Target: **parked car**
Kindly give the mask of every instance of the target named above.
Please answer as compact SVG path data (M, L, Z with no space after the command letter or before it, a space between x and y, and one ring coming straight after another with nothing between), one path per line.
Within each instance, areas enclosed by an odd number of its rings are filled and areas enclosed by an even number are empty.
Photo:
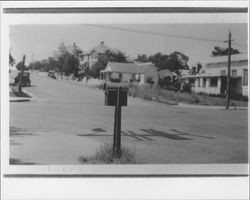
M22 86L29 86L31 85L30 74L29 72L23 72L22 81ZM16 77L15 77L14 81L15 85L18 85L20 81L21 73L20 71Z
M55 72L51 71L48 72L48 77L50 77L54 79L56 79L56 77Z

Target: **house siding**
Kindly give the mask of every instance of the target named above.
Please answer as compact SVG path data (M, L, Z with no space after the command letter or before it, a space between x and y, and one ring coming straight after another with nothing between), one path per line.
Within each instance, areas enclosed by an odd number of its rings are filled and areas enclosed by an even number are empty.
M193 77L191 77L195 79L195 83L192 88L193 93L194 92L202 92L210 94L221 94L222 90L222 85L224 83L225 85L225 79L223 83L222 83L223 79L220 77L223 76L226 78L228 72L227 68L229 63L225 62L221 62L219 63L211 63L205 64L200 73ZM246 81L248 80L248 59L244 59L246 60L232 61L231 65L231 69L230 73L231 77L230 90L236 93L241 94L245 96L248 96L248 86ZM211 85L211 79L214 79L212 78L217 78L217 85ZM206 79L206 85L202 84L205 82L204 79ZM244 72L245 74L245 79L244 76Z

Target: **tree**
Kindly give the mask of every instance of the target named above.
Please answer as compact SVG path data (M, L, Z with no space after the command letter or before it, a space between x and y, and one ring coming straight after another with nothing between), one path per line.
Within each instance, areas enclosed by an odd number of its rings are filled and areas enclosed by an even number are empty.
M75 76L73 77L78 77L80 61L81 58L83 53L81 49L74 43L73 42L73 50L69 50L67 48L64 44L63 42L59 45L57 55L56 54L57 59L57 68L61 75L61 79L63 71L67 77L67 80L70 74L72 74ZM72 46L70 46L70 49L71 49Z
M138 54L137 57L136 61L139 62L143 63L148 62L149 62L149 57L148 59L147 55L143 54L142 55Z
M79 48L81 47L78 47L75 43L74 41L73 46L74 50L73 48L73 54L80 59L82 57L83 53L83 51Z
M96 64L95 62L89 71L88 75L93 76L91 77L98 78L100 75L100 71L104 69L105 69L105 65L104 65L100 62L96 62Z
M58 71L56 70L58 70L58 63L56 59L52 57L49 57L48 60L50 66L50 70Z
M42 63L40 61L36 61L33 63L32 64L33 69L36 70L41 70L42 68ZM29 65L29 67L30 69L31 65Z
M105 55L108 57L108 61L112 62L127 63L127 58L126 56L123 52L119 51L116 52L112 51L108 51L110 50L106 51Z
M19 62L16 66L16 68L20 71L21 71L23 63L24 62ZM24 70L28 70L28 68L25 64L24 69Z
M212 55L210 55L214 57L219 56L223 56L228 55L229 49L230 48L226 48L215 46L213 52L212 50ZM239 54L241 52L237 49L231 48L231 55L235 54Z
M9 66L13 66L15 64L15 60L12 56L10 52L9 55Z
M187 64L187 63L189 59L185 54L178 52L175 52L171 53L168 57L167 61L167 65L169 70L174 72L178 74L179 74L179 70L184 69L189 69L188 65Z
M188 69L188 67L187 63L189 59L185 54L178 52L174 52L169 55L164 55L159 52L149 57L149 61L150 61L155 64L155 65L159 70L164 69L168 69L173 72L176 72L178 75L180 69Z

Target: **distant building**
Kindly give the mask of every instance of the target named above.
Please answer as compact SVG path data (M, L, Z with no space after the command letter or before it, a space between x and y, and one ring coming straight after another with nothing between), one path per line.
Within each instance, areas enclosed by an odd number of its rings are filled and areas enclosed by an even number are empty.
M119 51L119 50L111 48L105 45L103 41L101 41L101 42L98 46L94 47L90 50L86 52L83 53L83 56L80 62L82 63L80 64L85 64L90 68L97 62L100 57L100 56L104 55L107 51L111 51L115 52Z
M142 64L134 63L123 63L109 62L106 67L102 72L101 70L101 79L106 80L104 81L119 82L136 82L140 84L148 83L150 82L156 84L158 83L158 75L157 68L151 63L140 63Z
M72 45L65 45L64 42L61 42L59 46L58 45L58 50L56 50L53 52L53 56L56 58L60 57L58 56L60 55L67 52L71 54L74 54L74 44Z
M199 71L199 73L194 74L190 73L182 76L185 81L193 84L192 89L195 92L201 92L213 94L226 94L227 79L227 75L228 57L226 56L219 56L217 57L212 57L207 61L201 63L203 67ZM231 56L231 69L230 90L232 93L239 94L246 96L248 96L248 56L245 54L236 54Z

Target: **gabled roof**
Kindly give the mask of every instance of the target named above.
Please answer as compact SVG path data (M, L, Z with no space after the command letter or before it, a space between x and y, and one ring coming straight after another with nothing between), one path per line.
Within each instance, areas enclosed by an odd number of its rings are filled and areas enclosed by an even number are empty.
M133 63L125 63L109 62L106 67L104 71L104 72L107 71L123 73L144 73L148 68L155 67L152 63L139 64Z
M103 54L107 51L112 51L116 52L119 51L119 50L111 48L105 45L103 41L99 44L100 45L94 47L90 50L83 53L86 55L90 54L95 51L95 52Z
M95 51L99 53L104 53L109 50L109 51L113 50L107 46L103 43L102 43L97 46L91 49L91 51Z
M202 64L209 64L224 63L226 62L227 64L228 60L228 56L217 56L215 57L211 57L207 60L202 62ZM231 62L247 61L248 59L248 55L246 54L234 54L232 55L231 56Z
M137 63L137 69L138 73L143 73L149 68L155 68L154 64L152 63Z

